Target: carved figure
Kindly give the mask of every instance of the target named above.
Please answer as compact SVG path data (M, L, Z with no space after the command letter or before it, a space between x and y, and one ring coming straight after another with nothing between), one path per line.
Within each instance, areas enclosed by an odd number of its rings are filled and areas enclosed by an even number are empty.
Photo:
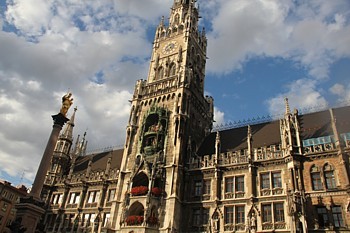
M64 115L65 117L70 107L73 103L73 98L71 98L72 94L73 93L68 93L62 97L62 106L60 110L60 113Z

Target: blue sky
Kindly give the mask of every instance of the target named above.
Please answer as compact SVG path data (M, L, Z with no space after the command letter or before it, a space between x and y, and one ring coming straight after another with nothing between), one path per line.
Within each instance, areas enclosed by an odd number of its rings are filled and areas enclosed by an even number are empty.
M48 0L5 0L0 3L0 178L10 180L15 184L19 183L24 172L22 183L31 184L47 141L52 125L51 116L59 111L61 96L69 90L73 92L75 104L78 108L76 119L75 135L87 132L88 150L124 144L125 128L130 109L129 103L136 80L147 78L148 68L155 28L163 15L167 18L173 0L116 0L110 1ZM215 120L219 124L270 115L277 116L283 112L284 98L288 97L293 108L305 109L316 106L329 107L350 103L350 2L346 0L199 0L201 16L200 26L205 26L208 39L208 56L205 86L205 92L215 98Z

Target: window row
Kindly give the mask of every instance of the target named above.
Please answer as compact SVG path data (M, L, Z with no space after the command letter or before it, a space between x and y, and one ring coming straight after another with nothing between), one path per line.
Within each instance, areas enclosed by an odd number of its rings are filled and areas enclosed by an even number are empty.
M98 203L100 200L100 193L102 193L98 190L93 190L88 192L86 202L87 203L91 204L92 203ZM70 192L70 193L67 200L67 204L79 204L80 202L81 196L81 192ZM62 204L63 198L63 194L61 193L56 193L52 196L51 203L53 205ZM114 200L116 189L112 189L108 190L106 202L110 202Z
M261 219L262 223L280 223L285 222L285 217L284 202L274 202L272 203L267 203L261 204ZM237 225L246 223L246 205L231 205L224 207L224 224L229 225ZM209 215L209 208L194 208L192 211L192 224L196 226L201 225L205 225L208 223Z
M341 206L334 205L336 206L333 206L328 209L324 206L316 206L317 218L317 228L327 228L331 226L329 225L332 225L336 228L345 227L344 221L343 218Z
M11 201L16 201L14 200L18 201L19 200L18 196L12 193L13 192L8 192L7 190L3 190L2 195L3 197L9 199Z
M242 194L244 195L246 183L245 185L245 175L239 175L237 176L230 176L224 178L224 189L226 198L243 197L242 195L233 196L229 194ZM280 171L274 171L272 172L260 173L260 186L261 190L272 189L282 188L282 177ZM211 189L211 179L205 179L203 180L195 180L193 187L193 196L210 195Z
M335 139L334 135L328 135L330 136L325 136L316 138L312 138L303 140L303 146L305 147L309 146L320 145L330 143L335 143ZM350 133L342 133L341 135L340 133L340 138L345 142L346 140L350 140Z
M156 77L154 77L158 80L164 78L164 76L172 77L173 76L176 74L176 67L175 63L171 63L169 67L168 74L166 74L165 69L163 66L161 66L157 69L156 73Z
M102 226L103 227L109 227L110 225L110 213L104 213L99 216L97 214L93 213L82 213L84 214L78 216L74 214L65 214L63 222L59 222L62 220L57 221L57 216L58 215L54 214L48 216L46 224L48 228L47 230L49 231L54 230L55 233L57 231L62 232L60 231L69 232L74 231L75 233L78 229L78 226L85 227L92 227L97 225L97 224Z

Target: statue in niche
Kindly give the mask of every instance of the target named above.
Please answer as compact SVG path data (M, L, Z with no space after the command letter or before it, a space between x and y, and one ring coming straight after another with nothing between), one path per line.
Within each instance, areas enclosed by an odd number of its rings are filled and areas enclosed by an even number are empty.
M250 222L250 228L252 233L255 233L256 231L256 219L254 211L251 215Z

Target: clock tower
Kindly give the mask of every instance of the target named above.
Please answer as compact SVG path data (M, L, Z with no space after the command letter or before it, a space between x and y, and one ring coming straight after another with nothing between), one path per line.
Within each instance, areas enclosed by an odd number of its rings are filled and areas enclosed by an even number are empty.
M204 96L204 89L207 41L204 29L199 32L198 27L199 12L194 0L174 0L170 13L169 22L165 22L164 16L156 29L150 65L147 79L137 81L131 103L131 111L126 132L126 138L123 158L120 171L116 199L112 207L110 227L117 232L181 232L181 225L184 208L184 188L186 168L189 160L206 135L211 131L213 119L213 98Z

